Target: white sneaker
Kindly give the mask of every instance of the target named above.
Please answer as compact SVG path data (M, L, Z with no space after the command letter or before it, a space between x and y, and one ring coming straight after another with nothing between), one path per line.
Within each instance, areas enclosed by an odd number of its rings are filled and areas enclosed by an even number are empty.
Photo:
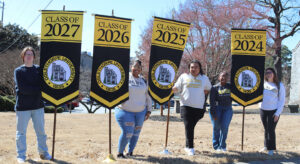
M25 159L21 158L17 158L18 163L25 163Z
M217 148L219 149L216 149L216 152L219 152L217 153L221 152L221 149Z
M224 149L221 149L221 151L225 153L227 151L225 147Z
M268 155L272 156L274 153L274 151L273 150L269 150L268 153Z
M40 154L40 158L43 160L51 160L52 158L52 156L48 153L47 152L44 156L44 154Z
M259 152L263 152L267 151L267 147L263 147L260 151L259 149Z
M184 149L187 154L187 155L191 156L195 155L194 149L192 148L186 148Z

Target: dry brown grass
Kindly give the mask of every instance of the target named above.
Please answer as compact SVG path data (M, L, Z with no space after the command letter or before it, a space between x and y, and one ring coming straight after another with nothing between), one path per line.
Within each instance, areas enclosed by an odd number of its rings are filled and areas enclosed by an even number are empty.
M211 147L212 127L207 112L203 119L199 121L195 129L195 144L196 156L186 156L183 149L185 141L183 124L178 115L172 115L170 123L168 149L173 155L161 155L157 153L163 150L165 139L165 132L166 126L165 117L154 115L145 123L138 143L134 153L137 156L131 159L120 160L116 163L201 163L228 163L242 161L264 160L269 159L289 158L296 156L300 156L300 127L299 115L282 115L279 123L277 127L277 145L278 153L271 157L263 153L258 153L258 150L263 147L263 131L261 122L258 114L247 114L245 118L245 128L244 151L241 151L241 144L242 114L235 114L231 123L227 143L228 153L216 153ZM27 163L100 163L108 155L108 114L104 115L78 114L57 114L57 124L55 152L56 162L42 161L38 159L35 134L31 122L29 123L27 135ZM0 113L0 163L16 163L15 135L15 113ZM46 130L48 137L47 141L50 153L52 149L53 114L45 114ZM112 118L112 148L115 158L120 130L114 118Z

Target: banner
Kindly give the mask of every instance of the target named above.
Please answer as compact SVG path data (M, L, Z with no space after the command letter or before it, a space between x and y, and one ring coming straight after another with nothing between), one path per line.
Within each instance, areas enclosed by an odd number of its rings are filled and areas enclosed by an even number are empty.
M128 82L129 73L130 51L131 19L129 19L107 16L99 15L95 15L94 42L93 62L92 73L91 87L90 96L91 98L105 107L111 109L121 103L129 99Z
M49 102L55 106L58 106L74 99L79 95L79 76L80 68L81 46L82 34L83 12L79 11L42 11L41 43L40 67L43 80L42 81L42 96L45 100Z
M149 86L148 90L150 95L154 100L160 104L162 104L170 100L173 95L172 87L173 87L175 81L175 77L182 57L183 50L184 50L189 31L190 25L189 23L181 22L173 20L162 18L154 17L152 39L151 52L150 56L149 73L148 77L149 81Z
M231 48L232 58L231 81L231 96L233 100L245 107L252 104L262 101L263 95L264 71L265 58L266 50L266 30L241 29L231 29Z

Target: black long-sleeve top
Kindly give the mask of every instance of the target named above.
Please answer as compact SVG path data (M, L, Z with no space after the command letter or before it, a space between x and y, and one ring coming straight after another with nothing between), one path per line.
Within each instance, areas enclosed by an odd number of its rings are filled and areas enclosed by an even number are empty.
M221 86L221 84L220 83L214 86L213 86L210 92L210 112L214 117L215 115L216 107L219 106L231 106L232 104L231 93L230 88L230 84L228 83L225 84L225 86Z
M18 111L34 110L37 109L44 107L41 94L41 83L40 70L39 66L35 65L31 67L27 67L23 65L15 69L14 74L15 85L16 93L16 102L15 109Z

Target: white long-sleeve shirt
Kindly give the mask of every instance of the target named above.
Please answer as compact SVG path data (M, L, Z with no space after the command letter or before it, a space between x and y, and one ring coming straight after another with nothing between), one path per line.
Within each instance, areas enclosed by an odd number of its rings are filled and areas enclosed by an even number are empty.
M138 78L133 77L131 73L130 72L129 79L129 100L119 105L118 107L123 110L130 112L139 112L143 111L147 106L147 110L150 111L152 110L152 100L148 93L148 87L143 78L140 77Z
M283 84L281 82L280 85L280 89L278 93L278 88L275 83L267 82L264 83L263 100L261 104L261 109L266 110L273 110L277 109L275 115L278 116L280 115L284 107L285 101L285 88Z
M183 106L190 106L190 107L203 109L205 99L205 95L204 90L210 90L212 86L207 76L199 74L197 77L192 76L194 75L183 73L178 79L174 86L176 89L177 87L180 97L180 105Z

